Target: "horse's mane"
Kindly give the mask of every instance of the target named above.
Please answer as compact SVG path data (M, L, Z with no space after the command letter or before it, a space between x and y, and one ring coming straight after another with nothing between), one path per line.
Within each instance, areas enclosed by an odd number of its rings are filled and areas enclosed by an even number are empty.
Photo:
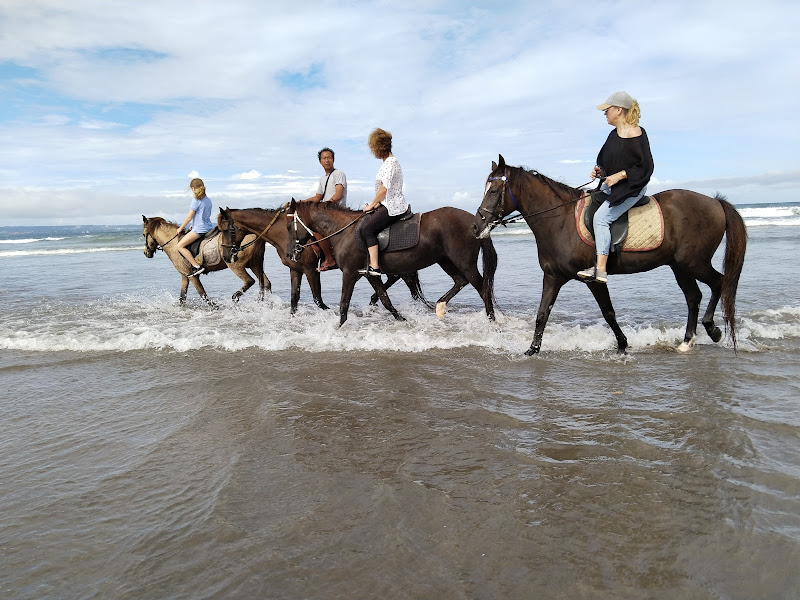
M356 214L364 212L360 210L350 209L349 207L341 205L339 202L335 202L325 201L327 202L312 203L318 205L321 210L325 210L333 212L338 212L351 215ZM312 206L311 201L307 206ZM297 205L301 204L299 201Z
M158 227L162 225L169 225L177 228L178 227L177 223L172 223L174 222L169 221L162 217L153 217L148 219L148 227L154 228Z
M562 193L566 194L571 198L575 196L579 191L574 188L561 182L555 180L544 175L540 172L534 169L529 169L523 166L516 167L516 168L542 181L552 189L557 194Z

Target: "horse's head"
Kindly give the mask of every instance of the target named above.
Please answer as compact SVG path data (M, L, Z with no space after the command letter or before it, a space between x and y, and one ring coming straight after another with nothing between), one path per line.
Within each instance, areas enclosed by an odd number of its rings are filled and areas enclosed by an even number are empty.
M508 186L508 179L507 168L503 156L499 154L499 163L492 162L492 170L487 178L483 200L476 214L473 224L473 233L480 239L488 237L494 227L501 223L503 217L513 211L506 208L506 190Z
M153 235L153 229L154 219L149 219L143 215L143 235L145 243L144 253L147 258L152 258L159 246Z
M313 233L306 224L303 219L308 219L308 207L307 203L298 203L293 197L286 214L286 225L288 233L287 250L287 257L296 262L300 260L300 256L305 248L305 246L313 237Z
M241 243L248 232L236 226L236 224L231 213L231 209L226 207L226 209L220 209L220 213L218 216L218 227L222 236L223 260L227 263L235 263L238 257L238 254L241 250Z

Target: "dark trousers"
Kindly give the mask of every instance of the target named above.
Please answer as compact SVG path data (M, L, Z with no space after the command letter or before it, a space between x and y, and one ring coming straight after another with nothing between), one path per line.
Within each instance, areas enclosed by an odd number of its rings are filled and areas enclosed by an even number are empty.
M365 242L368 248L374 246L378 245L377 235L381 231L399 219L404 214L393 216L389 216L387 208L382 204L377 207L373 213L364 217L364 221L360 231Z

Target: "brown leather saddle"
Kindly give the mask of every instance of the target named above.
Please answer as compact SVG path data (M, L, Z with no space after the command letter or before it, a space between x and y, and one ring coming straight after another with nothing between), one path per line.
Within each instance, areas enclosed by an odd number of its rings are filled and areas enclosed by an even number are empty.
M403 250L413 247L419 242L419 230L421 213L412 213L410 208L400 218L400 219L381 231L378 235L378 246L380 252L389 252ZM354 232L356 244L358 248L365 252L368 250L361 234L361 228L365 220L362 219L359 223Z

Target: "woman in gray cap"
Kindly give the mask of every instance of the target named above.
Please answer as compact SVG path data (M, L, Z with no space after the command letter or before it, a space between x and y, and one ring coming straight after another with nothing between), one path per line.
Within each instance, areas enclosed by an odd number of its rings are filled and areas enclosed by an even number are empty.
M577 276L586 281L607 282L607 263L611 242L610 225L645 195L647 186L654 170L654 165L646 132L639 124L640 110L638 102L625 92L616 92L597 108L605 113L608 123L614 127L598 155L596 164L591 173L591 179L605 177L602 189L607 195L604 202L594 215L594 233L597 256L596 265L578 272Z

